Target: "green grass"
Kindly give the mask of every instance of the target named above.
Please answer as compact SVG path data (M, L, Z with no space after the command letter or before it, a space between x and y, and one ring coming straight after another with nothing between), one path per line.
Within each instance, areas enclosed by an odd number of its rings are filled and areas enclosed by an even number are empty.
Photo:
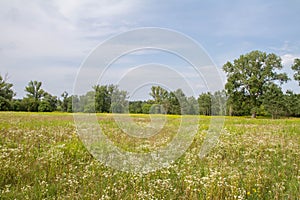
M226 117L224 129L221 134L217 145L203 160L198 157L199 152L210 121L210 117L200 117L199 130L187 152L168 168L146 174L135 174L118 171L105 166L93 158L86 149L76 134L73 118L72 114L56 113L24 113L0 112L0 199L300 199L300 119L282 119L278 120L262 119L252 119L240 117ZM98 118L105 134L120 147L128 151L145 152L152 151L165 145L169 142L178 126L179 116L168 116L166 126L161 132L149 139L131 138L118 129L111 115L107 114L99 114ZM141 124L149 122L149 115L132 115L133 120Z

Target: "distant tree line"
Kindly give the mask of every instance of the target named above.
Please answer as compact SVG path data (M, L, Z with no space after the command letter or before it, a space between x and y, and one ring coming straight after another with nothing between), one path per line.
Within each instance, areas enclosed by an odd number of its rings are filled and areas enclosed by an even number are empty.
M151 99L144 101L129 101L128 92L119 89L117 85L97 85L92 87L92 90L83 95L69 95L66 91L62 93L60 97L54 96L42 89L42 82L36 81L30 81L25 88L26 96L22 99L14 99L15 93L12 88L13 84L8 82L8 76L0 77L0 111L20 111L43 112L61 111L62 112L75 112L122 113L126 112L135 113L143 113L147 114L152 113L202 115L230 115L239 116L252 115L253 118L259 115L269 115L273 118L277 118L281 116L287 116L300 117L300 94L296 94L289 90L285 92L281 89L282 84L290 80L286 73L279 72L283 67L279 56L258 51L253 51L223 65L223 69L227 76L227 81L224 90L211 93L209 92L200 94L197 99L193 96L187 97L181 89L170 92L159 86L152 86L150 92ZM292 78L300 83L300 59L295 59L294 63L291 67L295 72Z

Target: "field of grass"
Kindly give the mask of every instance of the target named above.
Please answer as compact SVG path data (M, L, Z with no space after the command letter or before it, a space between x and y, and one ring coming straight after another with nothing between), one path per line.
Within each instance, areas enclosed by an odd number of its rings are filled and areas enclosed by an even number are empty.
M0 199L300 199L300 119L282 119L278 120L262 119L251 119L243 117L227 117L217 145L209 153L206 157L200 159L198 155L210 122L210 117L200 117L199 130L187 152L170 166L157 171L145 174L141 174L122 172L105 166L92 157L77 136L72 114L50 113L22 113L0 112ZM110 114L102 114L97 116L107 136L119 146L129 151L146 152L167 144L173 133L171 129L177 129L179 116L167 116L167 122L168 126L152 140L138 139L129 138L119 130ZM149 115L138 115L133 117L137 123L147 122Z

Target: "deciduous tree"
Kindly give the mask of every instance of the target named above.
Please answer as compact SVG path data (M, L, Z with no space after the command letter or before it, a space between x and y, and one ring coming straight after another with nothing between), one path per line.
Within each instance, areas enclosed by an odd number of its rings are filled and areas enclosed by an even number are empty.
M294 60L294 65L293 63L292 68L295 72L294 76L294 80L298 81L299 83L299 87L300 85L300 59L298 58Z
M281 88L275 84L271 84L266 90L263 96L262 96L264 108L271 114L272 118L272 119L277 118L282 115L283 115L285 108L284 95Z
M10 110L11 106L11 102L13 97L15 94L12 89L13 85L13 84L7 82L8 77L7 75L3 78L0 74L0 111L9 110Z
M252 52L242 55L237 59L232 62L234 63L228 62L223 66L223 69L227 75L227 82L225 86L227 94L229 95L229 101L233 104L238 104L243 102L234 102L235 97L236 95L244 97L244 101L248 102L251 108L252 117L256 117L257 111L262 103L261 97L265 93L272 83L278 82L282 84L288 80L287 74L277 72L283 68L280 57L272 53L268 54L264 52L258 51L252 51Z
M24 98L24 101L28 111L32 111L37 112L38 110L39 105L42 97L44 96L45 92L41 87L42 86L42 82L36 81L31 81L27 84L29 85L25 87L25 91L27 92L27 98Z

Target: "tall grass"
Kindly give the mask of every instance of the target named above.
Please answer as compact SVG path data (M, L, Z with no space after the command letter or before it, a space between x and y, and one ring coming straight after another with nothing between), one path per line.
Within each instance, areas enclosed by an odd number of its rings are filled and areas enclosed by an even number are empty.
M93 158L86 149L76 134L72 114L9 113L0 113L0 199L300 199L300 119L283 119L279 120L259 119L254 120L240 117L227 117L224 128L220 136L217 146L202 160L198 156L199 152L210 121L210 117L200 117L199 130L192 144L185 154L169 167L147 174L136 174L117 171L103 165ZM129 138L119 130L111 115L99 115L99 122L104 128L106 135L122 148L131 151L150 151L168 143L172 127L175 129L178 125L177 116L168 116L168 125L154 140L148 141ZM143 123L150 119L147 115L139 115L133 117L136 122Z

